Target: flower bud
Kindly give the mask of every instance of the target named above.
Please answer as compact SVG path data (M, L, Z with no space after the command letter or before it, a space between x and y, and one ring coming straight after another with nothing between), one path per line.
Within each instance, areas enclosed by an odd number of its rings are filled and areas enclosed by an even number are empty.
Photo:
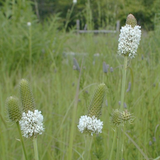
M137 21L135 17L131 14L130 13L127 17L126 22L126 24L130 25L134 28L137 24Z
M95 92L95 93L92 99L89 109L88 116L91 117L95 116L95 117L99 118L100 114L101 114L101 110L104 99L105 94L106 90L106 88L105 84L100 84Z
M19 99L15 97L12 97L12 96L8 98L6 102L7 109L9 117L10 120L14 122L18 122L21 118L22 114L20 106Z
M32 92L29 85L28 81L24 79L23 78L20 82L20 93L23 109L23 111L26 113L28 113L29 110L32 111L36 110L35 109L34 101Z
M118 125L122 123L122 117L121 112L117 109L115 110L114 111L112 114L111 120L114 125Z

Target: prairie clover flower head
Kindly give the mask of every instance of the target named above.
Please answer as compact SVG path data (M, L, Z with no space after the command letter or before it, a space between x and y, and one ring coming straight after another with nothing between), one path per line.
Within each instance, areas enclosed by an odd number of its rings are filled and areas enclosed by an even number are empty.
M18 122L21 118L22 112L20 106L19 99L15 97L12 97L12 96L8 98L6 102L7 109L9 118L12 122Z
M30 28L31 25L31 22L27 22L27 24Z
M73 3L76 4L77 2L77 0L73 0Z
M26 114L30 109L30 111L34 111L35 110L35 106L32 92L29 85L28 81L24 79L23 78L20 82L19 88L20 90L20 95L22 103L23 109L23 110Z
M100 84L95 92L95 93L91 102L88 114L89 115L81 116L79 120L79 124L77 126L80 132L82 133L86 131L87 132L91 133L92 136L94 132L95 133L101 133L102 131L103 126L103 122L98 119L101 113L101 110L104 99L106 88L105 84Z
M122 111L121 115L123 122L127 122L127 120L130 124L131 123L134 121L134 118L130 112L127 111L129 110L125 110L123 111Z
M92 117L90 117L86 115L84 116L82 116L80 117L78 126L77 126L80 132L82 133L86 131L87 132L91 132L91 135L93 135L93 133L102 133L103 123L103 122L98 119L94 116Z
M102 84L99 84L95 92L95 94L94 94L90 104L89 109L88 116L92 117L94 116L98 118L99 118L99 117L101 113L102 106L104 99L106 91L106 86L103 82Z
M135 18L132 14L129 14L126 21L126 25L125 26L121 28L120 32L118 48L118 54L120 55L129 56L130 58L134 58L136 54L138 48L139 42L141 38L141 31L140 29L141 27L137 25L137 22Z
M124 123L128 121L130 123L132 123L134 119L130 112L129 112L126 110L122 111L122 112L117 109L113 111L111 118L112 123L117 126Z
M113 111L111 118L111 122L115 125L117 126L121 124L122 122L122 117L121 112L117 109Z
M42 134L43 130L44 132L43 123L43 114L42 116L41 111L36 110L35 109L33 113L33 111L28 111L28 113L23 112L21 120L20 119L19 123L21 127L22 133L23 131L23 136L27 138L35 136L35 137L40 134Z

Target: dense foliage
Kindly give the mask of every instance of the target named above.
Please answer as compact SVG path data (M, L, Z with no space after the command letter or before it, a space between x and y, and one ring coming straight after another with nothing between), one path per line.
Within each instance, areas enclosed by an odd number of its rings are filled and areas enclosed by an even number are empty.
M90 1L90 6L92 14L92 19L94 23L94 28L104 27L112 25L115 25L115 20L120 20L123 25L127 14L131 13L135 15L135 16L138 20L139 25L142 25L144 28L149 30L154 28L154 18L157 13L160 13L160 1L158 0L136 0L132 1L128 0L103 0L99 1L89 0L91 1L85 0L77 0L77 3L73 11L70 26L71 26L75 24L76 19L80 19L83 23L82 27L84 27L84 23L86 23L86 13L87 5ZM42 19L47 16L51 14L59 13L60 11L64 23L66 18L66 14L71 8L72 4L72 0L37 0L38 4L38 8Z

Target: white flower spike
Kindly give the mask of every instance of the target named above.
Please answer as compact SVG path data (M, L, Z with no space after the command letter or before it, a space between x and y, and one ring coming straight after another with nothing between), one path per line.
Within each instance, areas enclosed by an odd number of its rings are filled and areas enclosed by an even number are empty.
M118 53L119 55L130 56L128 57L133 58L137 55L136 54L141 37L141 29L140 31L141 27L137 25L136 24L136 20L133 15L129 14L131 15L128 15L127 19L126 24L125 26L121 28L120 32L118 48Z
M77 2L77 0L73 0L73 3L76 4Z
M35 136L35 137L40 134L42 134L43 130L44 132L43 123L43 114L42 116L41 111L35 110L33 111L35 112L29 111L28 112L28 113L23 112L21 120L20 119L19 123L21 127L22 133L23 131L23 136L27 138L29 138Z

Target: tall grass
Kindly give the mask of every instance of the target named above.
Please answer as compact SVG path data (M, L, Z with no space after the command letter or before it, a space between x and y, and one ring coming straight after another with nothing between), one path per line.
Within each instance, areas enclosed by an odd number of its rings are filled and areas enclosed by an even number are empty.
M84 60L82 68L81 83L79 94L74 127L78 122L78 118L88 111L89 102L98 83L104 82L108 89L106 98L108 105L103 104L101 119L104 123L103 133L93 137L91 149L87 159L98 160L104 160L109 159L114 138L114 127L111 123L110 117L113 110L119 107L121 84L121 71L123 63L123 57L117 56L118 35L77 35L72 32L67 33L57 30L61 25L59 17L52 17L42 23L38 22L36 16L31 12L27 14L19 14L16 8L19 3L9 6L6 5L0 12L1 25L0 26L0 64L1 69L0 90L0 151L1 159L6 160L23 159L19 134L15 125L10 123L6 115L5 106L6 98L11 95L18 95L18 83L21 78L27 78L32 86L36 104L36 108L42 111L44 118L45 131L38 139L39 158L42 160L48 159L57 160L61 159L66 160L68 156L68 152L71 130L72 120L72 115L78 79L78 75L77 71L73 70L73 56L65 53L71 52L78 53L74 56L80 64L84 56ZM131 90L125 93L125 103L135 118L135 121L131 124L126 124L126 132L124 138L124 150L123 159L136 159L141 160L145 158L142 152L151 159L156 159L160 154L159 138L160 134L160 120L159 116L160 112L160 105L159 96L160 98L159 73L160 68L159 61L159 28L156 31L142 35L142 40L139 48L137 57L129 62L129 68L127 72L126 84L131 82ZM79 132L77 128L74 128L73 136L72 155L72 159L76 160L84 159L85 141L84 136ZM24 139L27 152L28 159L33 159L33 150L32 141ZM112 68L113 66L114 72L103 73L102 66L104 61ZM32 33L32 37L29 37L29 28L26 23L31 21ZM31 58L32 68L29 66L30 56L29 42L32 48ZM25 2L25 9L31 11L29 2ZM115 144L112 160L114 159L117 152L117 148ZM99 57L93 54L98 53Z

